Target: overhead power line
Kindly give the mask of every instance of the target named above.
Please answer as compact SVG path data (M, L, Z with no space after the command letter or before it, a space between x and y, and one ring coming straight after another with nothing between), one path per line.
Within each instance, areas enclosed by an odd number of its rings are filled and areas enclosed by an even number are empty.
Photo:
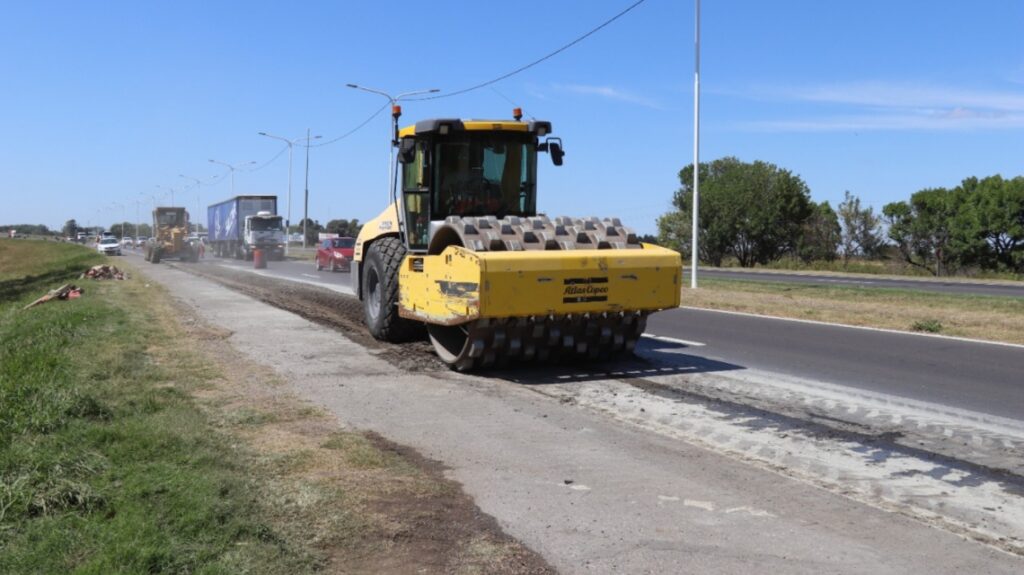
M541 63L553 57L584 40L614 22L647 0L637 0L637 1L601 24L552 52L540 58L496 78L459 90L436 95L416 98L411 98L407 100L432 100L451 97L467 93L496 83L520 73Z
M379 115L383 111L390 106L390 101L378 109L361 123L347 132L335 138L318 144L311 144L307 143L308 147L321 147L329 145L346 138L350 136L365 126Z
M278 153L273 156L273 157L254 168L244 171L251 172L256 172L261 170L269 165L279 158L289 147L286 145L280 149Z

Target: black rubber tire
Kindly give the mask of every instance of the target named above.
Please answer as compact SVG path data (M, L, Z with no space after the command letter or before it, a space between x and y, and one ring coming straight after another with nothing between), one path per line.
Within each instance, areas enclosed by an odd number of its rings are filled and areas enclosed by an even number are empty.
M362 286L365 320L371 334L377 339L396 343L422 338L425 332L423 324L400 317L398 310L398 271L406 252L405 245L396 237L385 237L373 242L367 251L363 271Z
M159 247L155 247L152 252L150 260L152 264L158 264L161 259L161 251Z

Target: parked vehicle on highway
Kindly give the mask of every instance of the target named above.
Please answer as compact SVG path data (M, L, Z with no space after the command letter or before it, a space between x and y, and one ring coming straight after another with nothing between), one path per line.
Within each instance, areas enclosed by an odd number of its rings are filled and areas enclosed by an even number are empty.
M340 237L323 240L318 246L315 258L315 266L317 271L327 268L333 271L350 271L354 251L355 239L350 237Z
M277 214L277 196L239 196L208 206L208 231L207 244L216 256L251 260L255 249L263 250L268 258L279 260L284 258L285 236L283 217Z
M102 254L109 255L122 255L121 245L116 237L102 237L97 246L97 251Z

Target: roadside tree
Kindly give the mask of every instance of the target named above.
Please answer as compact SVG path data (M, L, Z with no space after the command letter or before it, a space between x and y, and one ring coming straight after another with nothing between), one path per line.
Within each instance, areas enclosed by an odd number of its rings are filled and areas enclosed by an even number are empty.
M75 219L70 219L66 221L62 229L62 233L65 237L76 238L77 234L79 230L79 227Z
M743 267L769 263L787 253L797 252L806 221L813 212L809 189L799 176L766 162L745 163L734 157L725 157L700 166L701 183L699 245L700 259L719 266L726 255L733 255ZM680 216L665 215L659 221L659 232L664 236L678 239L691 218L693 164L679 171L681 187L674 195L673 204Z
M348 219L333 219L326 223L324 231L328 233L336 233L344 237L357 237L361 226L358 219L346 220Z
M870 258L878 256L884 246L884 240L881 228L882 218L874 213L872 206L862 208L860 199L846 190L843 201L838 205L838 216L842 231L841 242L841 249L844 266L848 265L850 257L859 255Z
M797 252L798 257L805 262L820 261L835 261L842 236L842 232L837 214L826 200L820 204L813 205L811 214L805 222Z
M973 228L969 231L977 236L981 242L980 266L990 269L1000 269L1020 273L1024 272L1024 175L1007 180L996 174L980 180L976 178L965 179L961 185L968 196L969 206L972 218L967 222Z
M971 250L965 243L962 227L963 218L958 218L962 193L944 188L930 188L914 193L908 202L894 202L884 206L883 213L889 225L888 236L896 245L904 259L909 264L927 270L935 276L945 275L961 266Z

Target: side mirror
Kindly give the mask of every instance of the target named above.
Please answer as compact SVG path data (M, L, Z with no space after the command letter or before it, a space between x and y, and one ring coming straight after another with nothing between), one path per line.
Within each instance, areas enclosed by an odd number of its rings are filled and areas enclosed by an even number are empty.
M548 141L544 142L547 144L547 148L551 156L553 164L560 167L563 163L563 158L565 154L562 148L560 138L548 138Z
M410 138L402 138L399 149L398 158L400 163L411 163L415 161L415 153L416 143L414 139Z
M560 167L563 163L564 152L561 146L561 138L553 137L548 139L544 142L539 144L537 148L538 152L549 152L551 155L553 164Z

